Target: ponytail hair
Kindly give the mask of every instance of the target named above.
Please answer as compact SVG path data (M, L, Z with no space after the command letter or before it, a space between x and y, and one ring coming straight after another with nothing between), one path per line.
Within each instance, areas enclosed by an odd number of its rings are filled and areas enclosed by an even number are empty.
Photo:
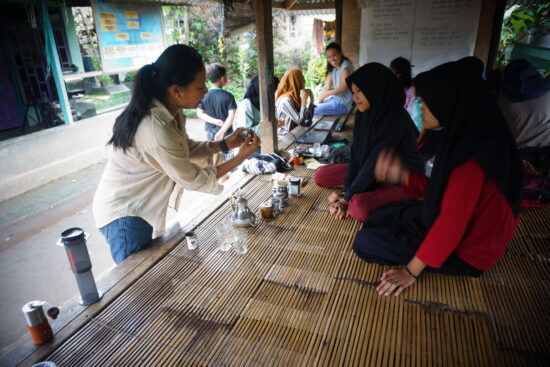
M344 55L343 54L340 44L336 43L337 42L333 42L328 45L327 45L325 49L325 54L329 49L333 49L342 54L342 63L345 59L346 60L350 61L349 58ZM326 77L331 73L334 68L327 60L327 66L325 76Z
M182 45L174 45L167 48L154 63L143 66L137 74L133 88L130 102L123 111L116 119L113 128L113 135L107 144L111 144L115 148L121 148L124 152L132 146L133 138L143 118L149 114L153 98L161 101L165 99L168 87L175 85L184 87L190 84L204 67L202 58L194 48Z

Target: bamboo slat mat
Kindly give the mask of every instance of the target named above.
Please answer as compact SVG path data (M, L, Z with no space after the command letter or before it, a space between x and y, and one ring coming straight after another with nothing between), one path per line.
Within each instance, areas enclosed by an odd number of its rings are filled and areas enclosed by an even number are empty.
M316 186L306 170L296 172L308 181L301 198L294 198L283 215L249 230L249 252L243 255L217 251L215 224L232 213L229 204L218 210L196 228L200 250L190 250L182 243L107 307L46 358L60 366L412 366L499 366L546 365L550 357L550 316L549 312L550 278L550 208L531 208L523 210L521 223L505 257L490 271L479 278L453 277L424 273L419 281L399 297L381 297L375 291L378 279L386 267L364 263L350 250L360 224L351 219L337 221L329 218L326 198L330 191ZM271 195L271 187L266 178L257 177L246 187L245 194L254 210Z

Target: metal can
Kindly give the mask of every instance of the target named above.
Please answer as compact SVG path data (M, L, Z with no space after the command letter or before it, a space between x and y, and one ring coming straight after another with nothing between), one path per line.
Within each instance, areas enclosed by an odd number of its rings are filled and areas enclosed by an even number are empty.
M289 191L290 195L296 196L300 196L301 194L301 178L297 177L291 177L289 180L290 185L289 186Z
M185 233L185 237L187 242L188 249L196 249L198 248L198 244L195 232L190 231Z
M283 212L284 207L279 197L275 196L274 195L271 199L271 203L273 204L273 209L275 213L275 214L279 214Z

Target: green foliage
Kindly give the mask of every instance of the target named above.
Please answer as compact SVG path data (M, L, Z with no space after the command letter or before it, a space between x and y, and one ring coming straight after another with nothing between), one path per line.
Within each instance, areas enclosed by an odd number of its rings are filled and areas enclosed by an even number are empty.
M536 36L550 33L550 2L545 4L525 5L515 5L507 6L503 19L503 23L496 62L498 67L502 67L507 64L506 53L506 48L515 42L526 41L529 36Z
M305 76L306 82L306 86L313 90L314 94L318 95L324 85L326 71L327 65L326 55L322 54L317 57L312 57L309 61L307 69Z
M124 83L132 83L134 82L138 72L136 71L133 71L126 73L124 81Z
M100 75L98 77L100 81L102 86L104 87L115 84L114 80L108 75Z

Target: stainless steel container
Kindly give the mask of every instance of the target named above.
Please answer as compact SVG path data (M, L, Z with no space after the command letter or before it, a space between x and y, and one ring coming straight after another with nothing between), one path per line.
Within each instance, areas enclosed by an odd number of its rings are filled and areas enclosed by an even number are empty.
M95 281L91 270L92 266L86 244L86 235L82 228L75 227L66 230L61 234L61 238L58 242L58 245L65 248L72 270L75 276L81 297L79 301L80 305L89 305L98 301L102 295L97 289Z

